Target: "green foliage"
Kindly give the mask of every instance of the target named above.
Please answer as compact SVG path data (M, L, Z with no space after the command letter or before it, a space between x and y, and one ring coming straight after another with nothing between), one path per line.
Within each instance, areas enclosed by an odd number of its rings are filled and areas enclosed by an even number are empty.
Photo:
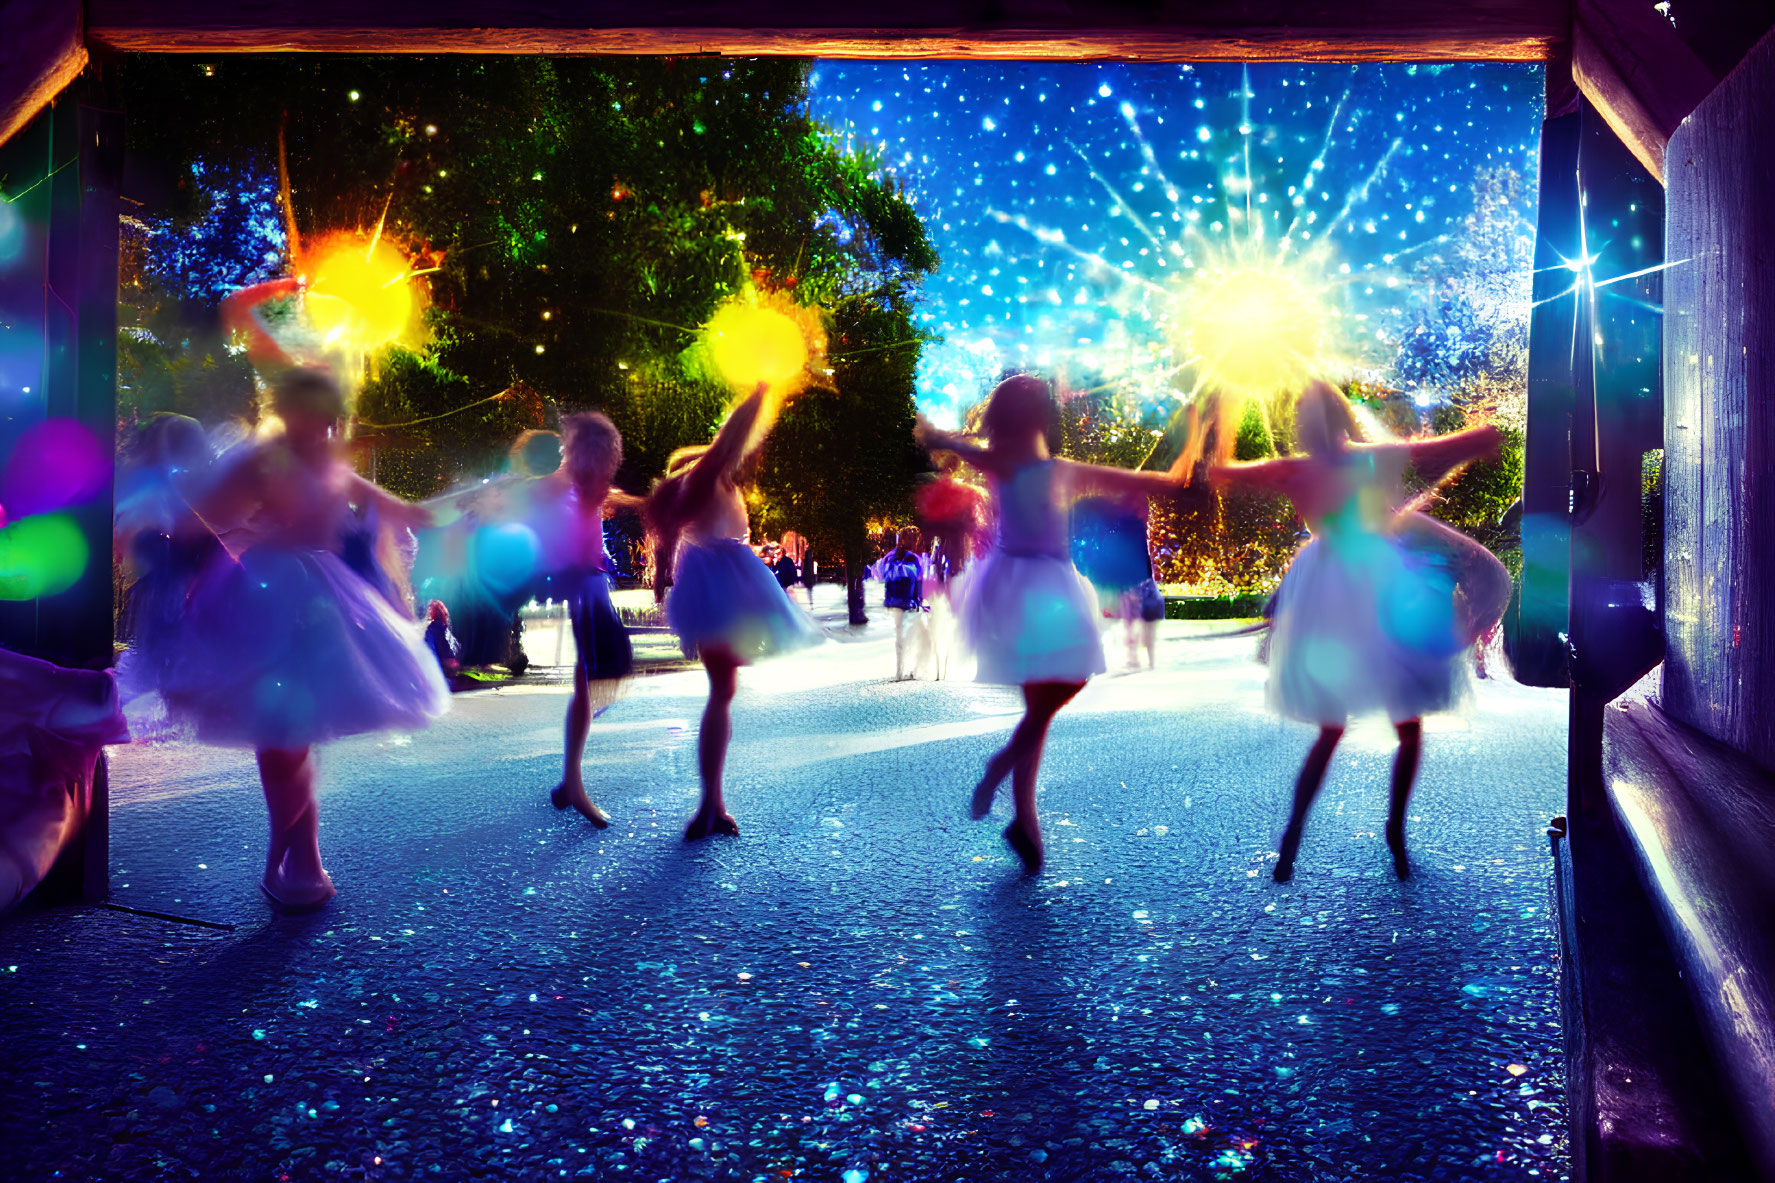
M1654 578L1662 571L1664 558L1665 513L1664 498L1664 452L1662 448L1645 452L1642 457L1642 568L1645 578Z
M1064 399L1061 404L1061 456L1083 462L1134 469L1140 468L1152 452L1157 438L1157 425L1142 416L1139 405L1133 399L1108 388L1091 388L1086 392Z
M1277 451L1267 416L1261 404L1255 400L1247 403L1244 414L1237 431L1234 448L1234 460L1239 461L1252 461L1265 459L1275 455Z
M1232 595L1273 591L1293 557L1303 527L1291 504L1284 497L1246 490L1218 493L1196 484L1169 498L1153 498L1149 535L1154 553L1155 576L1161 583L1178 585L1189 594Z
M1261 617L1267 596L1260 594L1231 594L1176 597L1167 598L1165 619L1202 620L1247 620Z
M1495 459L1471 464L1437 489L1423 507L1426 513L1468 534L1491 550L1514 571L1520 568L1520 538L1516 526L1505 524L1505 514L1521 495L1525 436L1519 428L1504 423L1498 427L1503 438L1500 455ZM1436 435L1459 430L1468 425L1467 412L1452 404L1438 407L1430 415L1430 428ZM1407 471L1407 488L1422 491L1423 485L1414 472Z

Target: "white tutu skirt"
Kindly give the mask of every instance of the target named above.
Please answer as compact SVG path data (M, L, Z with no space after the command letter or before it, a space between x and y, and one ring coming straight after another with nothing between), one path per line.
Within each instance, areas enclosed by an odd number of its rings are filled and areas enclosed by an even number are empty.
M1080 683L1107 669L1102 649L1095 592L1068 560L1056 557L1017 555L994 549L968 570L956 609L962 640L977 658L977 681L1013 686L1038 681Z
M221 745L293 749L352 734L421 728L447 709L449 695L436 658L425 645L418 625L402 617L378 590L331 553L261 546L246 551L237 562L221 554L194 580L178 635L147 648L158 657L151 685L132 688L159 690L173 722L191 728L200 740Z
M1470 690L1464 644L1459 639L1453 604L1454 580L1438 557L1406 548L1383 536L1367 535L1313 540L1300 551L1281 583L1272 620L1267 695L1271 708L1292 719L1323 726L1343 726L1351 716L1384 711L1394 724L1455 707Z
M743 662L759 659L819 643L824 635L809 615L791 602L771 571L746 544L732 538L708 543L686 543L677 551L672 584L665 601L665 615L687 658L697 659L705 645L718 644L729 647Z

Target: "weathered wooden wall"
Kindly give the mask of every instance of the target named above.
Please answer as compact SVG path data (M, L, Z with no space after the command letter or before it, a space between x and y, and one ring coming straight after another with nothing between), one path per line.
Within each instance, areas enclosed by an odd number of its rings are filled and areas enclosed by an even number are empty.
M1665 708L1679 719L1775 768L1775 196L1775 33L1762 40L1674 134L1666 150L1667 257L1674 264L1665 276L1666 620Z

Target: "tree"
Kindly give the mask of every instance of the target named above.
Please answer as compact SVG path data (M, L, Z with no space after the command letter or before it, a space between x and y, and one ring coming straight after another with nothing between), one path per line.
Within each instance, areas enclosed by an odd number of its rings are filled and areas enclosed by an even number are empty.
M1498 459L1472 465L1438 490L1425 509L1434 516L1471 534L1514 568L1520 561L1520 539L1503 523L1506 510L1521 494L1526 411L1528 328L1532 281L1534 230L1526 215L1527 194L1523 179L1513 168L1478 169L1473 186L1474 207L1453 252L1453 266L1436 281L1433 304L1402 337L1395 364L1402 386L1419 391L1421 400L1441 402L1431 414L1431 429L1442 432L1484 422L1496 425L1505 436L1502 453Z

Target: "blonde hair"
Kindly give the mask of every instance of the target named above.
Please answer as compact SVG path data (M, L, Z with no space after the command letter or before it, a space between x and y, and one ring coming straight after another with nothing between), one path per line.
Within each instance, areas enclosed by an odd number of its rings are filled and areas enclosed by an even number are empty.
M1296 402L1294 435L1297 450L1322 458L1340 449L1342 441L1366 442L1366 436L1348 399L1328 382L1320 379L1312 381Z

